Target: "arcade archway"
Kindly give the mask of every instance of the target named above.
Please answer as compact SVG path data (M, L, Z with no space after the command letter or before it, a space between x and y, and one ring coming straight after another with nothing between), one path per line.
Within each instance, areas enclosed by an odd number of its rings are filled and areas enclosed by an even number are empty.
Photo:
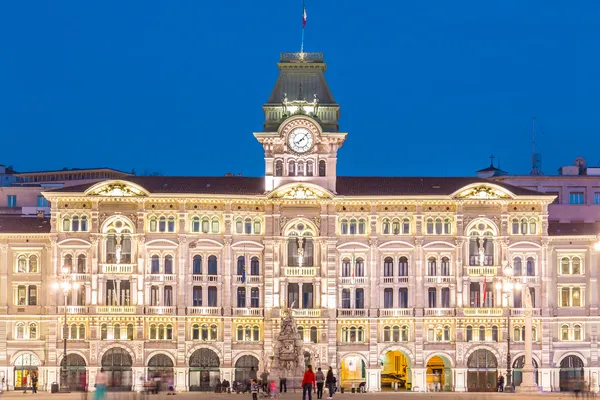
M584 377L584 364L582 359L577 356L573 355L569 355L561 360L560 365L560 378L559 383L560 391L569 391L573 389L577 383L583 381Z
M251 371L254 371L254 374L258 374L259 360L255 357L251 355L244 355L237 360L235 364L235 380L239 382L246 382L250 379Z
M412 387L412 377L410 360L403 352L397 350L393 351L389 351L382 356L381 387L382 390L410 390Z
M220 378L220 361L218 356L212 349L202 348L194 351L189 360L189 391L210 391L214 390Z
M340 374L340 385L345 388L359 387L361 383L366 383L366 368L365 363L360 357L356 356L347 356L341 361Z
M522 368L524 367L525 359L525 355L519 357L514 361L513 366L513 378L512 382L515 387L520 385L522 382ZM536 360L532 359L534 370L534 382L538 385L538 365Z
M25 387L31 387L31 377L38 375L38 367L40 364L40 360L35 354L31 353L25 353L18 356L15 361L14 365L15 377L15 389L18 390L25 389Z
M452 373L450 361L445 357L437 354L429 359L426 366L426 386L428 392L452 391Z
M498 374L497 369L498 366L496 357L494 355L490 350L483 349L476 350L469 356L467 364L467 379L468 391L477 392L487 392L496 391Z
M108 351L102 357L101 365L107 376L107 389L113 391L131 391L133 382L132 369L133 362L129 353L124 349L119 347L108 349Z
M67 355L67 357L61 361L61 369L67 367L67 383L71 391L84 391L86 387L87 381L86 363L82 356L72 353ZM60 375L60 387L64 386L64 379L62 373Z
M152 356L148 362L148 378L151 379L157 377L161 377L161 381L163 382L163 385L173 379L174 373L173 369L174 365L172 359L168 356L164 354L157 354ZM167 389L167 387L162 387L163 390Z

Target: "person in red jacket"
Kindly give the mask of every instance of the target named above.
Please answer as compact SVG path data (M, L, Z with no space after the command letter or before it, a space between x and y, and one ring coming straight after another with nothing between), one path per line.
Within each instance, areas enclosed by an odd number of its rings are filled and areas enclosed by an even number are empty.
M306 400L306 395L308 392L308 400L312 400L312 393L316 385L316 380L315 375L312 369L312 365L308 365L307 370L306 370L302 381L303 395L303 400Z

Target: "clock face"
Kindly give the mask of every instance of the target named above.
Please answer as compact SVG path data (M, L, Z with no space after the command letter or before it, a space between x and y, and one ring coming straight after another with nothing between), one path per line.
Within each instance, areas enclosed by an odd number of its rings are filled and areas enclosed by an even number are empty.
M309 130L302 127L298 127L293 130L289 135L288 140L289 145L292 150L298 153L304 153L311 149L313 142L313 137Z

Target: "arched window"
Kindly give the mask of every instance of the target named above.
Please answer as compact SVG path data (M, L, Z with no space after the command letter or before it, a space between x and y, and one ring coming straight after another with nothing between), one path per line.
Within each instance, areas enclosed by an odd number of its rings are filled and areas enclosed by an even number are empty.
M86 329L84 324L80 324L78 329L79 331L79 339L85 339L86 337Z
M251 258L251 262L250 275L256 276L260 274L259 262L259 258L255 256Z
M63 231L67 232L71 230L71 221L69 217L67 216L66 215L63 219L63 225L62 227Z
M325 177L326 175L326 161L324 160L320 160L319 163L319 176L321 177Z
M78 328L77 324L72 324L70 328L70 339L74 340L78 339Z
M410 220L408 217L404 217L402 221L402 234L410 234Z
M309 160L307 163L307 176L314 176L314 164L312 160Z
M436 276L437 274L437 270L436 263L437 261L435 257L430 257L428 260L428 276Z
M202 274L202 257L199 255L195 255L193 258L193 273L194 275L198 275Z
M213 234L218 234L220 231L220 223L218 217L213 217L211 223L211 230Z
M513 339L515 342L519 342L523 340L522 339L521 335L522 331L520 327L519 326L515 326L514 328L513 326Z
M485 341L485 328L482 324L479 328L479 341Z
M401 329L401 341L406 342L409 340L409 328L407 325L403 325Z
M275 176L279 177L283 176L283 164L282 160L277 160L275 164Z
M435 221L435 233L439 235L440 235L443 233L443 229L442 220L441 218L436 218Z
M192 232L197 233L201 232L200 231L200 219L198 216L194 216L192 219L191 224L191 228Z
M403 256L399 258L398 263L398 276L408 276L408 261L407 257Z
M157 218L154 216L153 216L149 218L149 231L152 232L157 232L158 229L157 224Z
M581 325L577 324L575 324L573 328L573 340L576 341L581 341L582 339L582 329Z
M115 340L120 340L121 338L120 324L115 324L113 330L114 333L113 336Z
M25 339L25 327L24 323L20 322L21 323L17 323L16 328L16 338L19 339Z
M532 326L532 341L535 342L537 341L537 328L534 326Z
M217 257L213 255L212 255L208 257L208 275L217 275Z
M528 257L527 260L526 270L527 276L535 276L535 261L533 257Z
M37 273L38 271L38 257L35 255L31 255L29 258L29 267L28 269L30 273Z
M165 232L166 230L166 218L165 216L161 216L159 219L158 226L159 229L157 230L160 232Z
M473 332L472 325L471 327L470 325L466 327L466 341L469 342L473 341Z
M522 274L522 261L520 257L516 257L513 261L513 274L516 276L521 276Z
M253 226L254 230L254 234L261 234L262 229L261 224L261 223L260 219L256 218L254 221L254 225Z
M535 218L531 218L529 221L529 234L532 235L536 235L537 233L537 225L536 220Z
M568 341L569 339L569 326L565 324L564 324L562 325L561 326L561 336L560 336L562 341Z
M299 160L297 164L297 176L304 176L304 162L300 160Z
M567 257L563 257L561 260L561 274L567 275L570 274L570 265L569 260Z
M158 339L160 340L164 340L165 338L165 326L162 324L161 323L158 327Z
M100 334L101 340L106 340L107 338L107 326L106 324L102 324L101 327L101 336Z
M450 341L450 326L446 325L445 327L444 325L444 341Z
M244 222L244 233L247 234L252 234L252 219L248 217L247 217Z
M393 275L393 259L390 257L386 257L384 260L384 266L383 264L384 270L384 277L392 277Z
M492 341L494 342L498 342L498 327L494 325L493 327L492 325Z
M451 234L452 231L451 226L451 222L450 218L445 218L444 221L444 234L448 235Z
M364 219L360 219L358 225L358 234L360 234L362 235L366 233L366 222Z
M245 264L245 257L243 256L239 256L237 260L237 275L242 275L244 274Z
M440 271L442 276L449 276L450 274L450 261L448 257L443 257L441 261L441 271Z
M88 229L87 221L87 217L85 215L81 217L80 231L86 232Z
M295 176L296 174L295 167L295 163L293 160L289 160L291 161L288 161L288 176Z
M434 222L433 218L427 218L426 225L426 230L427 234L434 234Z
M35 323L30 323L29 326L29 339L33 340L37 339L37 324ZM80 337L80 339L83 339L85 337Z
M259 341L260 339L260 329L258 325L254 325L256 326L253 326L252 335L252 340L255 341Z
M528 232L528 222L526 218L522 218L521 221L520 233L524 235L526 235Z
M363 342L364 340L364 328L361 326L359 326L357 330L357 342Z
M341 224L341 234L344 235L348 234L348 220L344 219L342 219Z
M519 234L519 221L517 218L513 218L515 219L512 219L512 234L517 235L515 234Z
M398 219L394 219L392 223L392 234L397 235L401 234L400 233L400 222Z
M167 274L173 274L173 256L171 255L167 255L164 260L164 273Z
M27 257L24 255L20 255L18 258L17 264L18 272L21 273L26 273L28 272Z
M192 340L199 340L200 338L200 328L198 324L194 324L193 326L192 324Z
M297 328L297 332L300 340L304 340L304 328L302 326L298 326Z
M218 334L217 325L213 324L210 328L210 340L214 340L213 341L218 339Z
M571 261L572 265L572 274L575 275L580 275L581 273L581 261L579 257L573 257Z
M72 271L73 261L73 257L71 254L67 254L64 258L64 262L63 267L67 268L70 273Z
M80 254L77 259L77 272L80 273L86 273L87 268L86 267L86 256L82 254Z
M151 256L151 274L159 274L160 272L160 263L159 256L155 254Z
M209 233L210 226L210 222L208 217L203 217L201 221L201 229L202 233Z
M166 339L168 340L172 340L173 338L173 328L171 324L168 324L166 327Z
M243 232L243 222L242 218L237 218L236 221L236 233L238 234L242 234Z
M77 216L73 216L72 223L72 231L76 232L79 231L79 217Z
M390 220L386 218L382 221L382 233L385 234L390 234Z
M172 216L168 218L168 232L175 232L175 218Z
M393 341L395 342L399 342L400 340L400 327L396 325L394 326L393 327Z
M242 325L238 325L237 330L237 340L239 341L243 341L244 339L244 330Z
M390 328L389 326L385 326L383 330L383 341L385 342L389 342L391 341Z
M361 277L365 276L364 261L361 257L360 257L356 259L355 268L355 276L360 277Z
M352 219L350 220L349 229L349 234L354 235L357 233L357 223L356 219Z
M345 257L342 261L342 277L350 277L351 275L351 263L350 259L346 258Z

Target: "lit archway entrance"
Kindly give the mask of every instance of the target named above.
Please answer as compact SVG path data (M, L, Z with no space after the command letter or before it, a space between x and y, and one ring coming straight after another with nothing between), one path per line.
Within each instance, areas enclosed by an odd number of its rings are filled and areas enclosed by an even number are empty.
M382 358L381 387L382 390L410 390L412 387L411 367L409 358L402 351L388 351Z
M468 358L467 366L468 370L467 375L467 379L468 391L479 392L490 391L496 391L497 383L497 358L488 350L484 349L480 349L474 351Z
M191 356L189 362L189 391L210 391L214 390L220 377L220 361L218 356L212 349L203 348L195 351Z
M15 376L15 390L24 389L26 387L31 387L31 381L32 377L38 375L38 367L40 364L40 360L35 354L31 353L27 353L21 355L17 357L14 364ZM26 378L26 385L25 382L25 377Z
M132 388L133 379L132 374L132 359L128 352L124 349L118 347L109 349L102 358L101 365L107 376L108 385L107 386L108 390L115 391L130 391Z
M353 387L358 389L361 384L364 383L366 384L366 369L364 361L360 357L356 356L348 356L343 359L341 363L340 376L340 385L346 389L349 389Z
M250 376L252 369L257 375L258 373L259 360L255 357L251 355L244 355L237 360L235 364L235 380L239 382L247 382L250 378Z
M67 355L67 358L61 361L61 368L67 367L67 383L71 391L84 391L87 380L86 363L82 356L72 353ZM64 379L61 373L60 376L60 387L64 386Z
M430 358L426 367L426 381L427 391L431 392L448 391L452 391L452 374L450 361L446 357L440 356L435 356Z
M164 354L157 354L150 358L148 365L148 378L151 379L158 376L163 377L162 382L169 382L173 377L173 370L174 364L170 357ZM160 389L168 389L164 387Z
M560 378L559 383L560 391L567 391L572 390L575 382L582 381L584 378L584 365L583 361L579 357L572 355L566 357L561 361L560 366Z
M525 360L525 356L520 356L514 361L513 366L513 382L514 386L519 386L522 382L522 369L524 366ZM532 359L534 370L534 382L538 385L538 365L536 360Z

